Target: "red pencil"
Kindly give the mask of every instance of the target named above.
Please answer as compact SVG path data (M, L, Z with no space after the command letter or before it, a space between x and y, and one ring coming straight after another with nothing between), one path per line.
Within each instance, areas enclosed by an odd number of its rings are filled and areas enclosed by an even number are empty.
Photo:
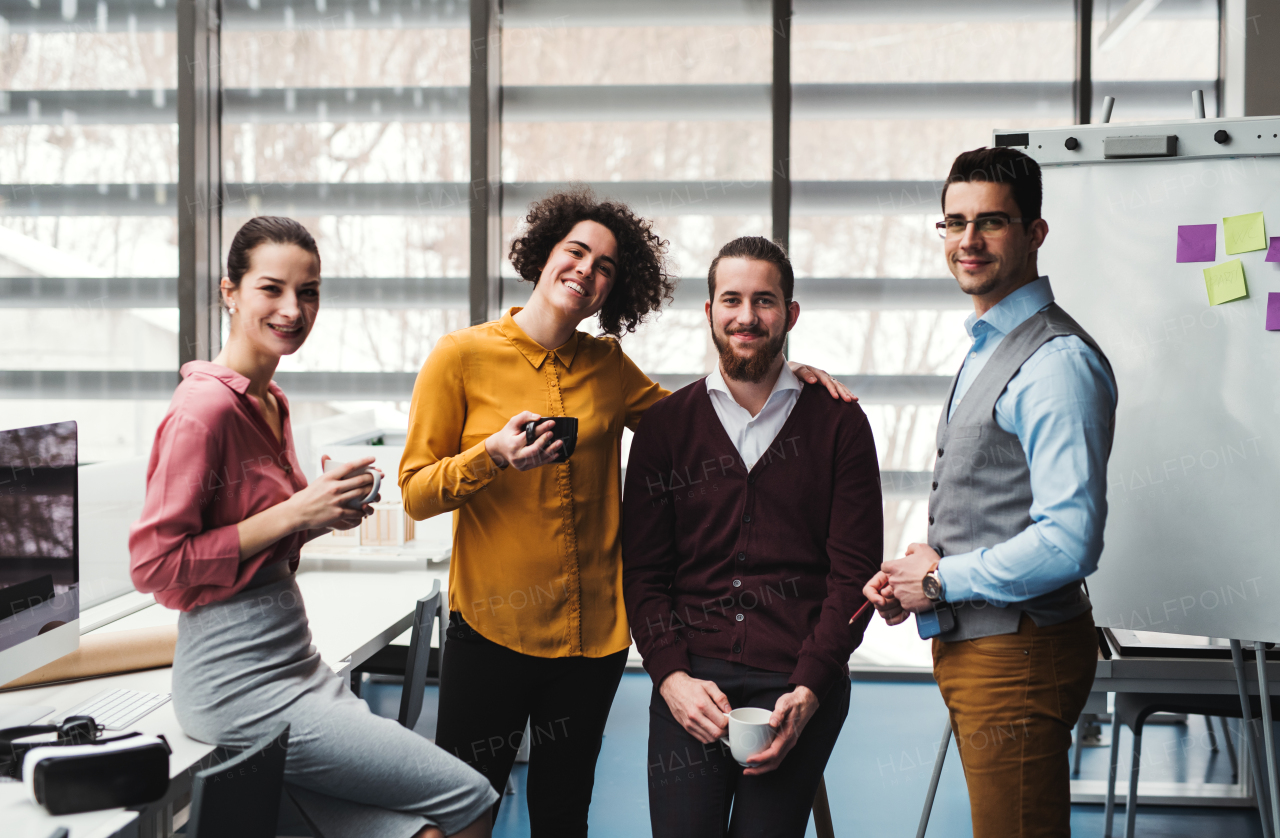
M867 601L864 605L859 608L858 610L849 621L850 626L865 612L867 608L871 606L871 602Z

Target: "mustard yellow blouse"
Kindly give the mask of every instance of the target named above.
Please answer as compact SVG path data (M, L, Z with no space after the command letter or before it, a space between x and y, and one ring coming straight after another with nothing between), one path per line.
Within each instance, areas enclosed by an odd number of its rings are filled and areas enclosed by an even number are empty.
M601 657L628 648L630 641L621 586L620 506L620 443L623 427L635 429L644 411L669 393L652 381L623 353L617 341L577 332L562 346L549 351L527 336L511 316L521 309L513 308L499 320L453 332L441 339L418 375L411 403L409 429L399 476L406 512L416 520L454 511L454 532L448 603L481 635L514 651L540 657ZM569 461L521 472L512 467L500 471L485 449L483 442L523 409L547 416L570 416L579 418L577 446Z

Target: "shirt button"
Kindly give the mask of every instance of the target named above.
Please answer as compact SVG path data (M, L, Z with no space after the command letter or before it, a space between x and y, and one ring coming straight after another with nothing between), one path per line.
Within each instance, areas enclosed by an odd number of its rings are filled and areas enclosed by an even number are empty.
M741 622L744 620L744 615L740 613L736 615L736 621Z
M734 579L732 583L734 587L741 587L741 580L739 579Z
M737 557L739 561L744 561L746 560L746 556L745 552L740 552Z
M973 351L970 355L971 360L972 359L976 359L977 355L977 353Z
M732 652L735 654L741 654L741 645L736 643L732 648Z
M743 521L746 523L750 523L752 520L751 514L747 514L743 516Z

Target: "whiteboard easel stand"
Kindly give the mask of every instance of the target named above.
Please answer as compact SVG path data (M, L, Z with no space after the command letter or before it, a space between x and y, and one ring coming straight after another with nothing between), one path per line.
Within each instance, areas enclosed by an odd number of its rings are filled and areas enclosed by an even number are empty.
M1264 778L1268 780L1267 787L1274 789L1273 769L1264 774L1260 751L1256 746L1255 732L1248 694L1241 641L1232 639L1230 643L1233 663L1243 715L1241 730L1242 746L1247 746L1254 777L1255 792L1264 838L1275 838L1273 823L1275 803L1274 799L1267 801L1263 794ZM1261 657L1259 693L1263 693L1265 680L1265 654ZM1271 737L1267 737L1269 765L1274 766L1274 747ZM1267 700L1266 715L1270 716L1269 700ZM1245 740L1246 732L1249 738Z
M1260 703L1263 722L1263 732L1266 751L1273 835L1280 834L1280 787L1278 789L1273 722L1271 712L1268 680L1266 666L1266 653L1264 641L1255 641L1255 657L1258 669Z

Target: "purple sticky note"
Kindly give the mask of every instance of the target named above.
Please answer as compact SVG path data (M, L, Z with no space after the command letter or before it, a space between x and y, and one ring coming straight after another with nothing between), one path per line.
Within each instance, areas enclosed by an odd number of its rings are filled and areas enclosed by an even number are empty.
M1269 262L1280 262L1280 237L1270 237L1270 245L1264 261Z
M1216 257L1216 224L1204 224L1200 225L1179 225L1178 230L1177 257L1176 261L1180 263L1187 262L1214 261Z
M1272 292L1268 294L1266 324L1266 329L1274 331L1280 330L1280 293Z

